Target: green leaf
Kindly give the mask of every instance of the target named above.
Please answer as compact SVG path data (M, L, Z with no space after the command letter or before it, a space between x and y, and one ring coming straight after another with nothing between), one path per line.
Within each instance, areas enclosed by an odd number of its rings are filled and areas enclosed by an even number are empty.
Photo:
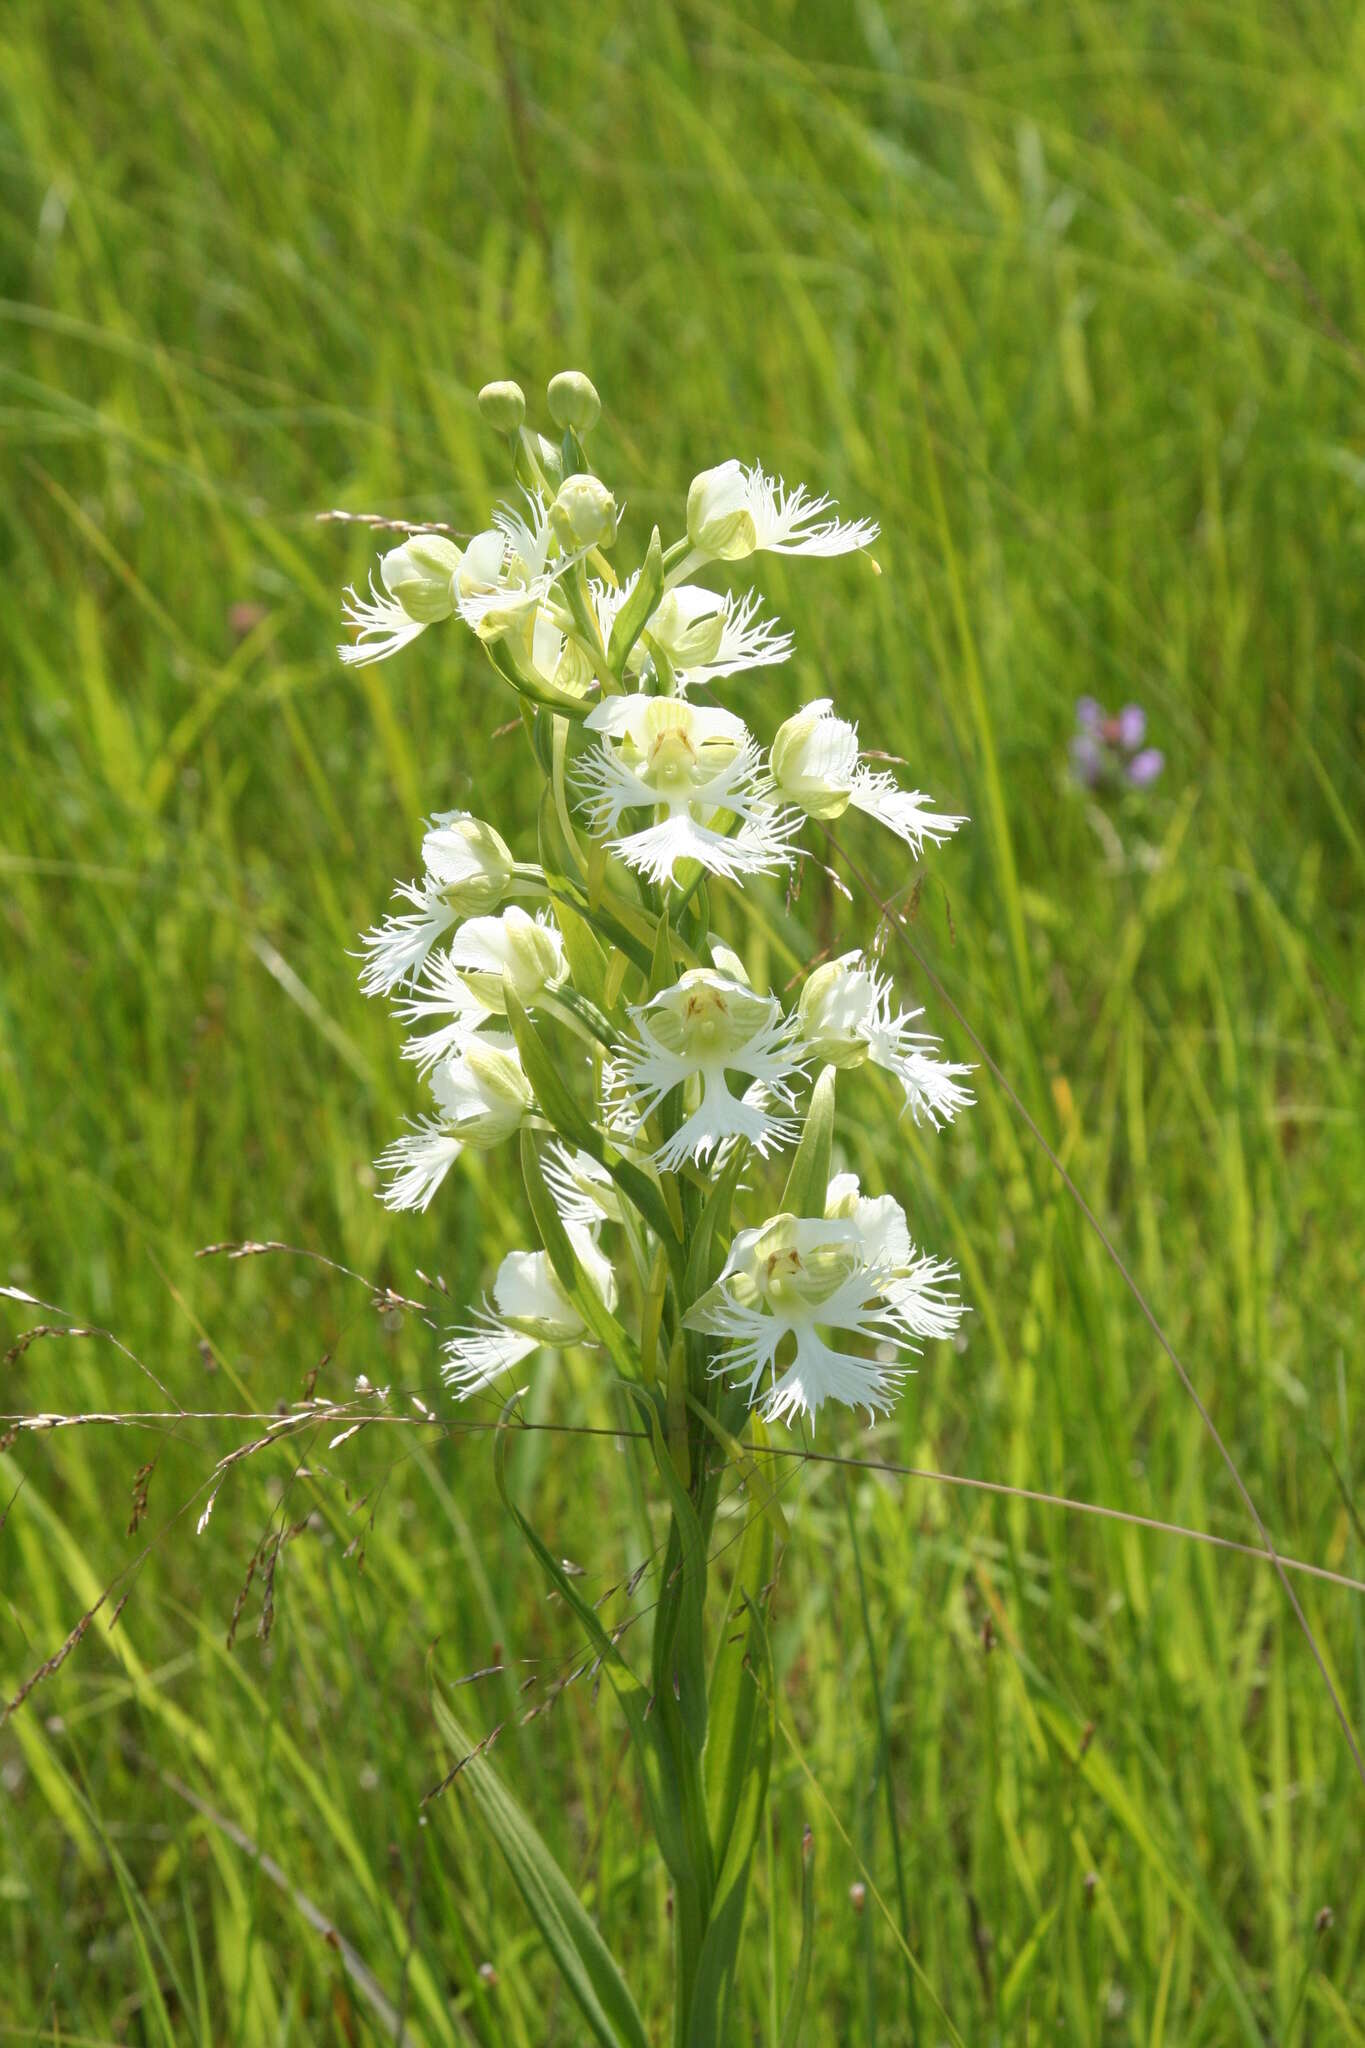
M773 1679L769 1646L759 1607L759 1593L771 1566L771 1536L764 1519L756 1514L744 1541L748 1564L741 1567L740 1604L745 1620L741 1644L725 1642L717 1659L719 1686L713 1678L712 1696L723 1723L707 1743L707 1792L719 1869L710 1918L697 1968L687 2048L710 2048L710 2044L729 2039L728 2008L741 1937L750 1870L766 1804L775 1726ZM721 1737L713 1777L711 1749L718 1733Z
M623 676L628 657L662 595L664 575L660 534L655 526L636 585L614 620L607 651L608 666L617 677Z
M725 1450L728 1457L739 1472L752 1506L766 1517L777 1537L784 1541L789 1537L789 1529L779 1496L779 1481L773 1475L780 1461L772 1458L761 1464L724 1424L701 1403L689 1396L689 1406ZM755 1410L750 1419L750 1432L756 1447L767 1443L767 1430Z
M648 2037L633 1998L598 1929L532 1823L485 1756L472 1754L477 1746L438 1693L432 1695L434 1713L443 1737L457 1756L466 1758L460 1781L472 1793L478 1815L499 1850L567 1988L596 2039L607 2048L648 2048Z
M608 966L607 957L588 923L561 898L552 900L553 912L562 936L574 988L601 1008L607 1007L605 1000Z
M505 985L504 992L509 1024L521 1059L522 1066L539 1108L563 1139L600 1157L601 1141L594 1127L565 1084L560 1065L553 1059L523 1006L510 988Z
M656 927L653 954L650 971L650 996L657 995L674 984L675 976L670 927L667 916L661 916Z
M780 2040L780 2048L798 2048L812 1960L814 1917L814 1861L813 1840L808 1831L802 1846L802 1936L791 1994Z
M739 1808L760 1696L751 1671L744 1666L765 1648L756 1631L757 1610L773 1569L774 1541L772 1526L755 1501L745 1527L724 1625L712 1668L708 1706L708 1737L704 1760L709 1823L717 1862L723 1864L730 1847Z
M781 1210L798 1217L820 1217L824 1214L830 1170L835 1104L835 1069L827 1065L822 1071L813 1090L800 1142L790 1170L781 1201Z
M593 707L596 698L580 698L554 688L520 671L504 642L485 642L485 651L496 670L524 698L576 722L583 722Z
M667 1413L655 1391L633 1386L636 1403L648 1426L655 1462L672 1510L673 1522L664 1564L663 1587L656 1612L653 1649L655 1694L679 1720L693 1751L700 1754L706 1739L707 1714L703 1629L707 1566L707 1543L694 1502L678 1474L667 1437Z
M691 1238L684 1285L685 1297L683 1308L690 1307L707 1289L716 1277L720 1262L717 1256L717 1243L728 1234L730 1209L740 1174L749 1162L748 1148L741 1143L732 1148L730 1157L704 1207Z
M549 882L572 883L582 892L587 887L573 851L566 842L555 804L553 791L548 785L542 792L538 815L538 849L542 868Z
M569 1610L580 1623L611 1684L624 1713L640 1759L651 1826L662 1855L678 1889L680 1907L687 1911L695 1900L696 1888L684 1825L684 1804L677 1763L666 1739L662 1722L651 1714L652 1699L592 1607L582 1599L573 1582L510 1496L506 1472L507 1439L516 1431L505 1424L509 1408L503 1408L503 1425L494 1434L494 1477L499 1496L546 1575Z

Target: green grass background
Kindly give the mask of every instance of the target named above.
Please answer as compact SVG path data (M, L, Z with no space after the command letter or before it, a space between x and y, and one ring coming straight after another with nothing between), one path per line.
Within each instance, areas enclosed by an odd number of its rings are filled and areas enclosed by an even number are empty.
M765 566L800 658L744 686L758 728L827 690L972 829L931 861L915 936L1122 1245L1286 1551L1365 1576L1360 1508L1362 684L1365 13L1341 0L1093 4L456 5L352 0L14 0L0 53L0 1277L114 1330L187 1409L260 1408L369 1377L440 1403L436 1337L316 1264L194 1260L210 1240L281 1236L413 1292L419 1266L466 1300L526 1226L511 1156L454 1183L425 1219L386 1216L366 1165L415 1100L389 1016L360 999L348 950L413 864L422 813L464 803L502 822L526 814L529 762L486 667L454 629L358 675L336 663L339 587L367 570L365 536L313 521L330 504L480 525L504 471L472 400L485 378L587 367L607 407L595 444L641 541L702 466L738 452L881 519L880 579L862 561ZM277 2044L391 2038L323 1926L351 1945L417 2043L576 2043L581 2031L460 1788L418 1812L445 1767L429 1690L504 1655L572 1669L577 1641L494 1507L486 1439L391 1432L257 1455L228 1478L204 1536L180 1509L248 1424L24 1435L0 1457L0 1679L11 1694L127 1566L72 1655L0 1730L0 2041ZM931 1988L967 2042L1364 2042L1362 1790L1312 1658L1267 1567L1169 1536L931 1483L813 1466L794 1473L775 1636L783 1712L770 1839L757 1867L735 2039L774 2044L799 1941L800 1830L814 1827L818 1891L807 2043L938 2043ZM848 1161L907 1201L918 1234L960 1261L974 1311L964 1349L933 1349L891 1423L822 1425L820 1447L1005 1481L1255 1540L1225 1469L1135 1306L1001 1092L983 1075L978 1110L940 1139L899 1138L876 1087L843 1093ZM494 1753L582 1889L656 2025L667 2007L667 1907L616 1714L582 1682ZM515 1452L518 1489L551 1543L608 1586L650 1541L624 1458L601 1439L540 1436ZM1146 801L1096 808L1066 785L1065 749L1078 694L1143 702L1169 766ZM108 1342L45 1339L0 1367L5 1412L169 1406ZM1365 1607L1346 1589L1299 1582L1348 1714L1365 1725ZM537 1376L532 1410L566 1423L615 1420L591 1358ZM268 1643L256 1578L231 1653L224 1636L255 1545L311 1513L279 1560ZM797 909L815 944L857 942L868 921L811 882ZM517 1670L455 1696L480 1733L517 1711ZM873 828L849 841L890 891L911 872ZM126 1535L137 1469L155 1457L142 1529Z

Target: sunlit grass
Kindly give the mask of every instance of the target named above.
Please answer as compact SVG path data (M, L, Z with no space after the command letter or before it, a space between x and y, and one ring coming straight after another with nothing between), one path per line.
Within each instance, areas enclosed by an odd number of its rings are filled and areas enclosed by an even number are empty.
M1354 1373L1360 1338L1362 727L1360 38L1328 7L509 9L497 31L457 7L20 4L0 52L0 1110L0 1278L114 1330L173 1397L102 1340L43 1338L5 1367L3 1409L260 1409L369 1376L447 1414L431 1330L316 1263L194 1259L210 1241L282 1237L446 1310L418 1269L467 1300L523 1223L513 1160L465 1176L423 1220L384 1214L367 1164L414 1099L388 1019L359 996L348 952L416 858L415 819L472 797L493 816L526 767L504 703L453 631L359 674L336 663L339 586L366 572L366 537L312 519L328 505L473 521L502 478L471 394L487 376L590 369L638 535L705 463L756 454L883 522L877 560L764 579L801 658L745 686L761 730L824 687L972 829L928 865L913 935L1128 1256L1284 1550L1365 1577ZM346 1960L354 1953L413 2043L577 2041L576 2023L459 1791L419 1806L447 1769L429 1691L503 1662L455 1697L522 1793L656 2018L668 1988L666 1891L642 1843L623 1727L585 1680L517 1729L582 1652L494 1505L486 1437L402 1429L263 1452L229 1474L202 1537L196 1491L249 1424L24 1436L0 1454L0 1683L16 1691L123 1571L82 1641L0 1732L0 2024L45 2039L281 2043L394 2033ZM935 1997L967 2041L1299 2042L1365 2039L1359 1784L1310 1653L1265 1565L1130 1527L908 1478L794 1467L774 1645L783 1684L773 1843L751 1905L743 2037L773 2042L797 1950L801 1826L816 1831L818 1919L807 2041L936 2042ZM964 1349L931 1352L890 1425L823 1429L817 1448L1003 1481L1253 1540L1231 1480L1130 1297L1002 1092L980 1076L978 1111L944 1137L903 1139L870 1081L848 1163L901 1195L926 1240L959 1260L974 1311ZM537 1434L515 1450L518 1490L549 1542L609 1588L657 1541L608 1439ZM1067 783L1066 752L1078 695L1143 703L1167 770L1146 799L1092 804ZM1305 1581L1301 1596L1350 1715L1365 1723L1365 1610L1349 1591ZM791 913L768 897L773 982L851 929L841 898L812 873ZM535 1379L532 1416L599 1427L622 1419L585 1356ZM229 1653L232 1609L263 1538L307 1522L279 1554L266 1644L259 1564ZM868 826L847 843L888 894L915 880ZM899 962L957 1059L971 1048ZM154 1457L142 1527L127 1535L137 1470Z

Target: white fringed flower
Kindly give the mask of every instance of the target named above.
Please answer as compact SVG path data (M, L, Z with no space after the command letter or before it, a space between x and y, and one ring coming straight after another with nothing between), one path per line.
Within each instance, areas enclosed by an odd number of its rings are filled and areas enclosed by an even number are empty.
M659 884L672 881L678 862L692 860L729 879L766 872L789 862L786 840L790 828L770 803L771 786L756 743L736 715L715 707L696 706L679 697L615 696L603 700L587 717L586 726L602 736L600 749L579 761L579 774L599 832L617 835L626 812L642 809L664 812L653 824L613 838L613 848L627 863Z
M899 1247L889 1250L883 1217L800 1218L783 1214L736 1236L718 1281L684 1317L687 1328L723 1339L730 1347L712 1369L742 1382L755 1405L765 1380L771 1380L761 1405L765 1422L817 1412L827 1399L885 1414L908 1371L917 1333L904 1306L895 1262ZM841 1331L878 1351L872 1358L837 1348L829 1338Z
M855 950L815 969L804 984L797 1007L801 1045L813 1059L844 1069L870 1062L893 1074L904 1091L906 1113L917 1122L927 1121L938 1127L951 1120L974 1099L961 1082L973 1068L933 1057L940 1041L910 1028L924 1012L894 1010L892 985Z
M735 561L758 551L833 556L864 548L878 537L877 523L864 520L848 522L822 516L833 508L829 496L810 497L803 484L789 490L782 480L769 478L758 463L749 468L732 459L693 478L687 501L688 537L693 555Z
M545 1178L560 1217L567 1224L574 1223L595 1231L604 1221L622 1221L621 1199L608 1170L585 1151L573 1149L557 1139L547 1147L541 1159Z
M353 586L347 589L343 604L343 622L357 631L356 642L340 644L337 650L342 663L360 667L386 658L413 640L428 626L450 617L454 608L454 579L463 562L463 552L454 542L439 534L416 534L384 554L379 563L384 592L378 590L371 572L369 600L359 597Z
M545 1252L516 1251L505 1256L494 1279L491 1304L486 1300L472 1327L460 1332L446 1347L442 1376L462 1399L479 1393L540 1348L561 1350L588 1337L583 1317L563 1289ZM565 1226L582 1275L610 1311L616 1305L615 1272L588 1230L574 1222Z
M533 917L514 904L497 916L471 918L461 926L447 950L432 961L410 997L397 1006L399 1018L411 1026L439 1019L435 1027L405 1042L404 1056L416 1060L423 1071L459 1051L486 1016L505 1016L507 985L525 1009L531 1010L544 995L563 985L569 974L562 938L546 911Z
M426 1209L461 1151L467 1146L489 1149L515 1133L535 1104L512 1039L490 1036L470 1038L457 1057L440 1064L429 1079L438 1114L420 1119L413 1129L388 1147L375 1164L387 1181L382 1198L390 1209Z
M492 910L502 901L513 881L517 866L505 841L492 826L464 811L437 813L422 841L424 872L420 881L398 884L395 897L414 906L410 911L391 916L361 937L365 963L359 980L366 994L386 993L416 975L439 940L463 917Z
M939 814L928 808L929 799L920 792L901 791L890 772L869 770L860 754L857 727L833 714L831 698L812 701L780 727L771 745L769 766L777 791L814 819L829 821L839 817L851 806L878 820L919 854L926 839L940 844L966 822L966 818Z
M955 1266L915 1250L904 1211L892 1196L863 1197L857 1175L846 1173L835 1176L828 1184L825 1213L828 1219L851 1219L859 1231L867 1256L890 1271L886 1294L915 1336L943 1340L953 1335L965 1312L956 1292L959 1276Z
M770 1101L795 1107L789 1078L804 1071L792 1047L794 1024L775 997L760 995L726 975L709 969L694 969L646 1004L630 1008L639 1042L621 1041L603 1078L611 1119L617 1126L638 1129L675 1087L686 1087L688 1113L676 1132L653 1154L657 1165L674 1171L686 1160L702 1161L733 1138L745 1139L761 1155L792 1141L795 1125L772 1112ZM727 1077L734 1072L748 1077L751 1084L738 1099L731 1091Z
M793 648L793 637L778 621L762 616L758 593L718 593L696 584L680 584L665 591L627 659L627 674L638 679L651 661L644 634L659 647L673 671L673 679L679 693L750 669L786 662ZM590 586L593 606L605 646L617 615L636 587L639 572L634 572L616 590L594 580Z

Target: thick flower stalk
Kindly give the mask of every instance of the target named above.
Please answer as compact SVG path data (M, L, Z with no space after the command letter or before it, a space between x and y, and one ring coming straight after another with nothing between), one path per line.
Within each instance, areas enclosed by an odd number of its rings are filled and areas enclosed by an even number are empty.
M880 1418L963 1317L955 1268L918 1244L923 1218L837 1169L836 1082L856 1074L864 1120L895 1116L925 1144L970 1103L967 1067L947 1059L866 951L820 959L779 990L763 978L774 931L792 935L793 876L808 852L839 860L838 831L885 827L918 859L965 823L901 783L826 695L777 705L794 639L751 592L713 580L752 556L856 556L878 537L874 522L842 519L829 498L732 459L695 476L667 540L656 527L635 562L620 562L624 504L586 452L601 404L588 378L568 370L546 394L557 439L527 426L524 394L508 381L485 387L479 408L510 449L510 492L472 538L409 532L343 606L352 665L407 655L430 630L455 635L464 727L501 725L513 705L530 744L526 767L509 785L526 799L491 821L462 810L437 811L420 836L421 873L397 885L395 910L361 939L361 986L392 1001L428 1105L378 1158L382 1198L393 1210L428 1209L467 1150L516 1150L534 1242L498 1262L485 1297L447 1337L443 1376L455 1397L511 1404L548 1357L567 1358L574 1397L631 1403L639 1423L627 1439L667 1529L646 1677L564 1570L507 1487L507 1429L496 1433L496 1474L510 1513L613 1686L639 1752L647 1804L674 1902L676 2048L733 2038L728 2002L769 1771L772 1673L764 1617L783 1518L765 1452L769 1427L813 1427L841 1408ZM564 1972L595 2037L644 2043L648 2033L600 1941ZM707 1624L708 1544L723 1489L742 1496L746 1517L725 1609ZM585 1917L576 1899L551 1913L544 1874L526 1895L557 1958Z

